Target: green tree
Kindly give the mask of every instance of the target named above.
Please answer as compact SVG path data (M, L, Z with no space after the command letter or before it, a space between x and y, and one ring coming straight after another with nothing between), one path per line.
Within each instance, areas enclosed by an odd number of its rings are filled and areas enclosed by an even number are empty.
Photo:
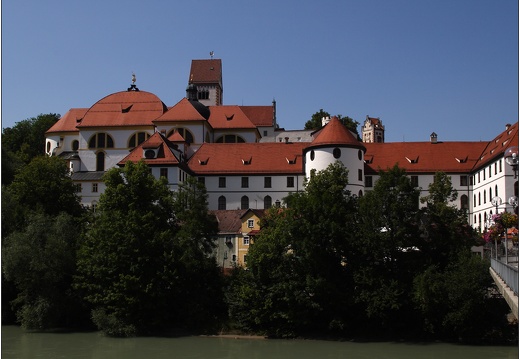
M449 202L456 201L457 193L453 188L450 177L441 172L435 174L434 180L429 186L429 194L420 200L427 205L421 210L421 231L420 240L417 245L422 255L422 268L414 280L414 300L423 320L424 330L446 339L462 340L468 342L477 342L488 339L500 332L499 327L505 328L504 318L508 310L502 299L498 300L489 294L492 284L492 280L488 273L489 263L471 254L471 246L477 243L477 233L467 222L467 214Z
M451 262L456 261L460 251L470 251L471 247L477 244L477 234L467 222L467 213L463 210L459 210L452 202L456 200L458 195L456 190L453 189L450 177L443 172L439 172L434 175L434 180L429 186L429 194L421 198L421 202L427 204L421 211L421 232L420 240L417 245L424 256L423 265L434 264L443 268Z
M329 332L335 330L344 330L348 324L348 309L351 302L352 284L348 263L349 247L351 245L355 213L355 200L345 188L348 183L348 172L339 162L313 175L305 187L305 191L291 195L285 199L288 207L282 210L275 208L270 210L262 220L262 232L251 246L248 255L247 271L238 271L230 293L230 309L232 316L243 329L254 331L262 331L269 335L284 337L315 331Z
M223 289L224 285L220 270L213 255L215 245L214 240L218 233L218 223L216 217L210 213L208 209L207 194L205 186L193 177L190 177L173 193L175 216L180 225L174 239L182 251L182 256L179 261L183 267L183 281L180 285L183 289L182 298L179 298L178 312L176 316L184 322L189 323L194 327L205 329L210 329L224 317L226 312Z
M194 214L199 205L196 201L203 197L192 196L193 202L184 196L178 196L183 202L181 210L167 184L166 178L156 180L143 161L136 163L127 163L123 169L115 168L107 172L104 178L106 190L101 196L94 221L88 231L78 259L79 273L76 280L76 286L92 306L94 322L105 334L115 336L127 336L167 330L193 328L207 323L210 318L204 317L212 311L208 308L212 299L217 300L214 283L210 283L217 269L214 259L210 260L202 249L207 231L202 234L190 223L189 213ZM183 226L190 225L189 230ZM211 285L210 290L205 287Z
M360 198L359 210L360 228L358 235L358 245L354 248L357 254L352 258L355 262L356 300L363 305L367 317L374 325L374 333L376 328L400 330L407 326L411 326L413 319L411 312L411 290L416 267L420 261L419 255L416 249L416 243L418 236L418 218L419 190L412 185L404 170L396 166L384 172L380 172L380 177L373 189Z
M63 212L56 216L51 216L41 212L33 212L28 216L26 227L22 230L14 232L4 239L2 249L2 268L6 280L14 283L17 291L17 297L12 303L16 311L17 319L25 329L36 329L40 330L58 327L73 327L85 323L80 300L74 294L71 289L72 278L76 268L76 252L81 232L81 221Z
M331 117L331 115L327 112L321 109L312 115L311 119L306 122L304 128L306 130L318 130L322 128L322 117ZM351 131L355 133L359 139L359 135L358 130L359 122L358 122L347 116L343 117L341 114L335 115L340 121L344 125Z
M60 119L60 115L51 113L52 114L41 114L36 117L31 118L18 122L12 127L2 129L2 161L9 160L9 162L2 162L8 166L2 166L2 184L9 184L17 170L23 166L23 164L28 164L35 157L43 154L45 149L45 132L55 124Z
M69 171L66 163L61 159L57 157L40 156L36 157L17 174L8 189L14 200L22 206L27 211L40 210L49 215L56 215L62 212L66 212L74 216L78 216L82 215L83 211L79 198L76 192L76 187L69 175Z

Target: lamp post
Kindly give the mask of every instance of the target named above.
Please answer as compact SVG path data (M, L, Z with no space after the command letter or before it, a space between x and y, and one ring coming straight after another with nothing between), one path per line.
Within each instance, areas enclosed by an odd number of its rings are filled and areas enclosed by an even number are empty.
M497 196L496 196L491 199L492 205L494 205L496 210L495 213L496 214L498 214L498 205L499 207L502 203L502 201L501 197Z
M504 153L504 158L507 164L511 166L513 170L515 175L514 178L517 179L518 175L518 167L519 163L518 152L518 147L514 146L513 147L509 147Z

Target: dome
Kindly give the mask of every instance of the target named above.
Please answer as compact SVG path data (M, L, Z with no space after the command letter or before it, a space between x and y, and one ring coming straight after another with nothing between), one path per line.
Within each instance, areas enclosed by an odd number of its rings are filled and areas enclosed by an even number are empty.
M143 91L124 91L109 95L95 103L92 107L89 108L78 127L120 126L152 125L152 121L162 115L167 109L164 103L154 94Z

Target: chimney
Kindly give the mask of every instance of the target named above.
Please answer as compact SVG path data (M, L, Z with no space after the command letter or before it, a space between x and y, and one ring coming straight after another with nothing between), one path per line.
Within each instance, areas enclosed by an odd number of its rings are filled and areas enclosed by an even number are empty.
M507 123L505 126L506 130L508 130L511 126L511 124Z
M285 137L285 142L286 144L289 143L289 137Z
M430 141L432 144L436 144L437 142L437 134L434 132L432 132L430 136Z

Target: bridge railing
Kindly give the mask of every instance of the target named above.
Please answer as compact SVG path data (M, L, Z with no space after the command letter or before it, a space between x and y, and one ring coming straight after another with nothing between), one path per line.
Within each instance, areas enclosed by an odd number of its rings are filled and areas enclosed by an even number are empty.
M519 285L518 283L519 279L518 272L518 268L508 264L502 262L491 257L491 267L506 284L513 291L516 296L518 296L519 290Z

